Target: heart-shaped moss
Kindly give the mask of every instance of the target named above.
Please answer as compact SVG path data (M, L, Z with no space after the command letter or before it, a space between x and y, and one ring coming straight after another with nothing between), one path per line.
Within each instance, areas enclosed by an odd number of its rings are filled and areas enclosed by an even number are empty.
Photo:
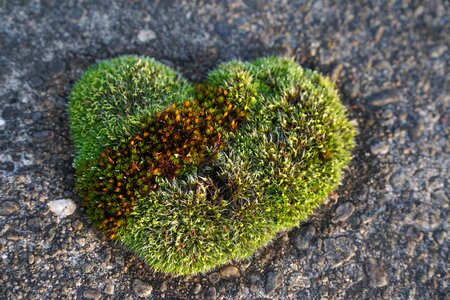
M311 213L339 183L342 171L350 159L354 132L332 83L317 73L306 69L287 59L274 57L262 58L249 63L234 61L222 64L209 73L204 83L194 87L174 71L150 58L127 56L102 62L88 70L73 88L68 107L72 135L75 143L76 186L92 221L111 238L117 240L137 253L157 270L180 274L191 274L204 271L234 259L247 257L270 241L280 230L292 228L308 217Z

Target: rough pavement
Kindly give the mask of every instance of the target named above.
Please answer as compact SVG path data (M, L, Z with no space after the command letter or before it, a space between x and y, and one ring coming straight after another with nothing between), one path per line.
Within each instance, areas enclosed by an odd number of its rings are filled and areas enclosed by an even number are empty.
M449 245L450 97L450 6L448 1L315 1L292 0L195 1L115 1L2 0L0 7L0 299L136 299L140 297L171 299L449 299ZM187 277L174 277L154 272L130 252L109 241L90 226L73 188L72 151L65 108L70 87L88 66L98 60L117 56L121 54L138 54L152 56L176 69L193 81L201 80L208 70L220 62L233 58L250 59L271 54L293 57L299 62L330 76L336 81L351 118L359 128L355 156L341 187L310 221L289 232L282 233L274 242L247 261L234 263L202 275ZM61 211L54 211L64 203L68 206Z

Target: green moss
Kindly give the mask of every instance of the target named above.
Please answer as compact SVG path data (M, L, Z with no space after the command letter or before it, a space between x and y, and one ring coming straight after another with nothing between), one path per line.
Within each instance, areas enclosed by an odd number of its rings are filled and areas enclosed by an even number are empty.
M193 98L194 90L188 82L168 67L150 58L131 56L125 56L111 60L106 60L88 69L82 77L75 85L72 90L68 107L71 132L75 145L76 154L75 161L75 167L79 167L83 163L97 158L104 148L125 141L136 132L141 120L153 116L155 112L163 110L167 106L173 103L181 103L186 99Z
M342 172L351 157L354 130L347 119L345 110L332 83L326 78L311 70L303 69L291 60L274 57L262 58L250 63L234 61L220 65L209 73L203 85L193 89L181 77L155 61L145 58L125 57L104 62L90 69L76 85L70 97L69 112L76 149L77 188L82 196L91 219L107 233L137 253L156 270L180 274L190 274L204 271L232 260L250 256L254 251L268 243L280 230L292 228L307 218L339 183Z

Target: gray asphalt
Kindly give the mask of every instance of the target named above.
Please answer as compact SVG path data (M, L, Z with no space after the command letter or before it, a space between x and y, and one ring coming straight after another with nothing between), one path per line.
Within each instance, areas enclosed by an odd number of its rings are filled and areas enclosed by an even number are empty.
M450 299L448 223L449 219L450 121L450 21L450 6L448 1L270 1L266 0L218 1L115 1L1 0L0 9L0 299L7 299L171 299ZM352 119L359 131L354 157L340 188L308 222L289 232L284 232L271 244L247 261L237 262L197 276L175 277L155 272L129 251L109 241L89 224L73 187L72 150L65 107L71 87L89 65L101 59L115 57L122 54L137 54L151 56L174 68L193 81L199 81L218 63L234 58L248 60L267 55L280 55L294 58L304 66L317 70L333 78ZM49 208L49 203L65 198L76 205L75 213L59 219Z

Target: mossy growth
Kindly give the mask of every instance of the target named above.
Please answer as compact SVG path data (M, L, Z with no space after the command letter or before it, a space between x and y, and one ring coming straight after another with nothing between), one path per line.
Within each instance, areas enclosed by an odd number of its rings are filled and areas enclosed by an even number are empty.
M177 274L195 274L232 260L247 257L266 244L281 230L292 228L307 218L339 183L344 168L351 158L354 130L346 117L346 112L331 81L316 72L302 68L291 60L275 57L260 58L250 63L235 61L222 64L208 74L204 83L193 86L174 71L150 58L125 56L102 62L90 68L74 86L68 103L71 131L75 144L76 185L90 218L105 234L134 251L157 270Z

